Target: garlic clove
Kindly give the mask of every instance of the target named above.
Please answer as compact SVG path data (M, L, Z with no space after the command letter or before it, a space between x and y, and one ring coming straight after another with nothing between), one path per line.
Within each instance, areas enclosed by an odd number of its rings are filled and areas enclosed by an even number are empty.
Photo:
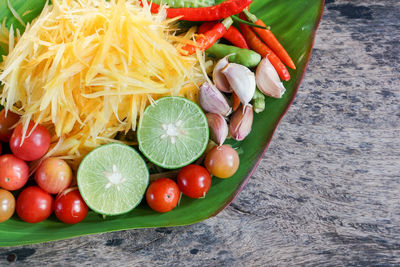
M241 101L242 105L247 105L252 99L255 92L256 86L255 76L253 72L245 66L239 64L233 63L229 63L221 72L224 74L228 81L232 90L234 91Z
M199 90L199 99L200 105L206 112L211 113L219 114L225 117L229 115L230 114L232 110L228 103L228 102L224 95L213 85L207 82L206 82L204 83L203 83Z
M228 125L224 117L219 114L207 113L206 116L208 121L210 132L210 138L220 146L224 143L228 135L229 129L228 130Z
M229 63L228 58L230 55L227 56L219 60L216 64L213 71L213 81L215 85L220 91L228 93L232 92L230 85L224 74L221 72Z
M229 126L229 132L230 134L235 140L240 141L244 140L248 135L251 131L252 127L254 114L253 111L253 107L249 104L247 105L242 105L240 109L239 109L232 115Z
M279 77L279 76L275 69L268 59L265 57L258 66L256 70L256 80L257 86L262 93L268 96L275 98L281 98L285 92L285 88Z

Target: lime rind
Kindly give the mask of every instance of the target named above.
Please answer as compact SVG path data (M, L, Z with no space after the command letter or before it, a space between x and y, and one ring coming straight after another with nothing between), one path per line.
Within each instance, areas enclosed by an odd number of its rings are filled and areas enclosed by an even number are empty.
M145 162L138 152L134 148L118 143L113 143L98 147L89 153L83 160L78 168L77 177L78 188L86 204L94 211L101 214L111 216L124 214L129 212L135 208L142 200L149 182L149 172ZM112 184L108 178L112 176L114 170L121 174L121 177L113 176L114 180L123 177L120 184Z
M138 128L137 136L140 150L148 160L160 167L168 169L177 169L185 166L191 163L200 157L204 152L207 146L209 138L209 131L207 119L202 109L195 103L183 97L164 97L155 101L154 104L147 107L141 117ZM174 144L166 139L162 138L166 130L161 127L161 125L175 124L181 122L179 128L186 133L179 136L174 140Z

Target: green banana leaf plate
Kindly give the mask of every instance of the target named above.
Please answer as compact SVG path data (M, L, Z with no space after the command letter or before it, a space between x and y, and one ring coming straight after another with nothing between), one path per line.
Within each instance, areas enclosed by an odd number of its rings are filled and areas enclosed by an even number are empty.
M288 109L293 101L307 66L311 53L315 34L323 12L324 0L254 0L250 10L267 23L292 57L297 67L297 70L290 70L291 80L285 84L287 91L282 99L266 99L266 111L256 115L251 134L240 145L243 152L240 157L241 163L238 172L229 179L214 179L212 186L205 199L195 200L183 197L179 207L168 213L160 214L153 211L144 203L128 214L121 216L103 218L91 211L84 221L75 225L67 225L60 222L54 217L37 224L31 224L21 221L15 214L12 219L0 224L0 246L13 246L57 240L92 234L122 230L140 228L181 226L196 223L216 215L227 206L243 188L255 169L266 150L276 128L280 120ZM34 19L40 12L46 1L42 0L11 0L12 6L22 17L26 22ZM6 26L14 25L23 31L23 26L13 17L6 0L2 0L0 4L0 19L7 18Z

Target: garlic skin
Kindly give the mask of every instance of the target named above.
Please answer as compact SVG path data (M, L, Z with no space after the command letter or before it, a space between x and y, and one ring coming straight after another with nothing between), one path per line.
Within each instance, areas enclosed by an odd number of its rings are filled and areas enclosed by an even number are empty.
M230 55L227 56L219 60L216 64L213 71L213 81L216 87L221 91L226 93L230 93L233 91L232 90L228 81L222 71L229 63L228 58Z
M247 105L252 99L256 89L256 84L255 77L254 73L244 66L239 64L233 63L229 63L221 72L225 75L232 89L239 98L243 105Z
M254 114L252 105L248 104L249 105L242 105L240 109L239 109L232 115L229 126L229 132L230 134L235 140L240 141L244 140L248 135L251 131L252 127Z
M205 81L199 89L199 99L200 105L203 109L204 110L209 113L213 113L221 115L225 117L229 115L230 114L232 110L228 103L228 102L224 95L213 85Z
M220 146L224 143L228 135L229 129L228 130L228 125L224 117L218 114L208 113L206 115L207 118L210 131L210 139L215 142Z
M257 86L262 93L268 96L275 98L281 98L286 90L283 84L280 79L278 74L273 66L267 58L265 57L258 66L256 70L256 80Z

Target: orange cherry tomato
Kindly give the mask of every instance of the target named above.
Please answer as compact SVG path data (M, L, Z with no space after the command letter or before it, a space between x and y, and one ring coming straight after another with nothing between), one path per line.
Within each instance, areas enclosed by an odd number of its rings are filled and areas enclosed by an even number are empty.
M40 165L36 172L35 176L35 180L38 185L44 190L51 194L57 194L63 191L69 187L72 181L73 176L72 171L70 167L64 160L53 157L44 160Z
M228 178L234 175L238 169L240 161L238 154L235 149L227 145L220 146L216 146L206 155L204 163L208 171L213 175L219 178Z
M15 208L15 199L13 195L8 191L3 189L0 189L0 223L1 223L8 220L14 214Z

